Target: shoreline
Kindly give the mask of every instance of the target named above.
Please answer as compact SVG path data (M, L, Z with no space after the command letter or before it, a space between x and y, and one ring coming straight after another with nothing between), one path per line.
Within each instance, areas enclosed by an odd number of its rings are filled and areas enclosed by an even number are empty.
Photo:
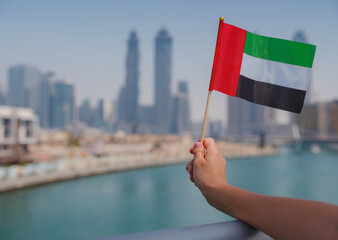
M168 161L164 162L153 162L150 164L137 164L133 166L127 166L121 167L117 166L101 166L90 169L83 170L83 169L63 171L57 171L49 172L41 174L37 174L25 177L21 177L14 179L4 180L0 180L0 193L12 191L35 186L65 181L81 178L92 176L107 174L116 172L120 172L151 167L155 167L171 165L180 164L190 161L187 157L182 159L177 159L173 160L169 159Z
M0 180L0 193L17 190L29 187L76 179L91 176L106 174L150 167L155 167L187 163L191 160L191 157L183 156L185 157L177 157L165 158L147 154L142 156L141 154L133 156L111 156L89 159L85 159L63 160L61 169L34 174L27 176L22 176L15 178L11 178L4 180ZM269 156L279 154L278 150L273 148L267 148L261 151L245 152L242 151L229 153L227 155L227 159L232 160L244 158Z

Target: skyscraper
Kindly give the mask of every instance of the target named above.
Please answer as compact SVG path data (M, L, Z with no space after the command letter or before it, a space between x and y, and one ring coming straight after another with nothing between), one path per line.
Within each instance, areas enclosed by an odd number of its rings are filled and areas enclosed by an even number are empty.
M51 72L49 72L42 75L41 80L38 85L38 109L37 114L39 117L40 126L44 128L48 128L50 127L51 115L51 102L54 91L53 86L55 78L55 74Z
M126 89L125 91L126 87L124 86L122 87L121 87L118 98L118 121L119 123L123 123L125 121L126 117Z
M0 87L0 105L6 105L6 95L1 85Z
M300 30L296 31L294 35L293 40L294 41L305 43L308 43L308 41L304 31Z
M8 90L7 103L9 106L20 107L27 107L32 108L36 113L38 110L38 85L40 81L41 75L39 70L33 66L25 65L16 65L9 68L8 75Z
M82 103L80 107L79 108L79 121L85 123L90 126L92 126L94 121L94 117L93 115L94 111L91 107L89 99L85 99Z
M68 80L63 80L55 82L54 86L55 94L52 99L52 119L51 117L52 123L52 127L57 128L64 128L73 123L74 119L74 87L72 83Z
M113 109L112 102L107 99L100 99L98 103L98 119L100 123L107 123L112 121L112 111Z
M154 107L155 113L155 121L158 128L158 133L167 133L170 131L171 121L171 103L172 99L171 92L171 83L172 49L172 39L168 33L165 29L161 29L155 39L155 103Z
M187 82L178 82L178 91L173 101L173 106L172 117L173 121L172 126L172 132L178 134L187 133L191 131L190 107L189 102L189 100L188 87Z
M137 121L138 106L139 88L139 59L138 40L137 35L135 31L131 31L129 38L127 41L128 51L127 49L126 70L126 80L124 86L121 88L118 106L119 110L118 109L119 117L118 115L119 122L130 123L136 123Z

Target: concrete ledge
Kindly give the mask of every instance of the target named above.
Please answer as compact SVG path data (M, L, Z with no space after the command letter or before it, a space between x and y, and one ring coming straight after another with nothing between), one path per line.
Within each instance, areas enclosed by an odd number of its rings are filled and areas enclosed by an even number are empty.
M272 238L247 224L243 222L239 221L228 221L230 222L225 222L181 228L161 230L157 231L138 233L134 234L122 235L98 239L97 240L152 240L173 240L171 239L180 240L227 240L227 239L231 240L242 239L259 240L272 239Z

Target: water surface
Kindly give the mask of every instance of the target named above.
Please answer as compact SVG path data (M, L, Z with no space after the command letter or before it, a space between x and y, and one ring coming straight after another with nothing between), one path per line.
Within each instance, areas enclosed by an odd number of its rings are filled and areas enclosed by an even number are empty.
M230 217L210 207L198 190L189 180L183 164L115 173L38 186L6 193L0 193L0 239L89 239L122 234L168 228L182 227L230 220ZM278 156L231 160L227 161L227 177L230 184L252 191L263 194L295 197L323 201L338 204L338 154L331 152L322 152L318 155L307 152L295 153L285 150Z

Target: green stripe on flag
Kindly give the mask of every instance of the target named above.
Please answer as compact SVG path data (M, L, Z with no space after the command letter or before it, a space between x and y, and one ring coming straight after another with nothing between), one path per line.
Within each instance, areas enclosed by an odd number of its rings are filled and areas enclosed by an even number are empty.
M272 38L251 33L252 32L247 32L246 37L244 52L245 53L254 57L279 62L295 65L312 68L312 65L315 53L316 46L314 45L281 39L276 38Z

